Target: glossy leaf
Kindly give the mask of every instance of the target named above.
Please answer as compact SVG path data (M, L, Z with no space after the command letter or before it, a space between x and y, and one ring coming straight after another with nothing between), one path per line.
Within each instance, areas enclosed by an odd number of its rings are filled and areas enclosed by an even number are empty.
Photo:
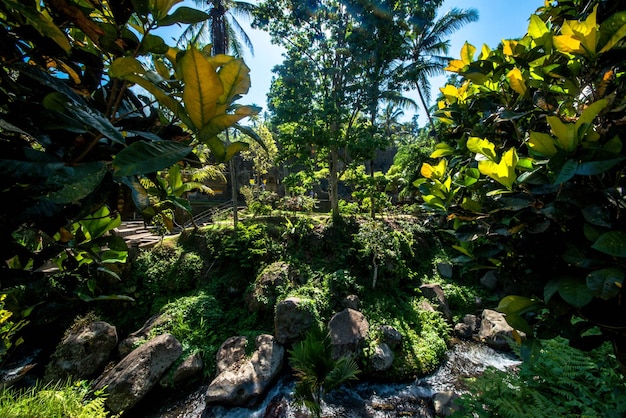
M577 172L579 165L578 161L572 160L567 160L560 168L553 182L556 185L561 184L571 179Z
M138 141L118 153L113 162L113 166L115 170L114 174L118 177L124 177L155 172L166 168L181 160L191 152L191 148L181 144L171 141L150 142Z
M615 267L612 267L594 271L588 274L586 279L587 287L595 293L599 297L605 300L612 299L618 295L624 281L625 274L623 270Z
M53 110L62 114L66 117L79 121L85 126L92 128L104 136L119 144L125 144L125 141L121 133L104 115L94 108L86 105L80 102L73 101L62 93L54 92L48 94L44 99L44 106L48 109Z
M231 59L221 67L218 73L220 79L221 79L224 90L223 94L218 98L218 103L223 104L231 103L238 95L242 95L247 93L251 84L249 75L250 69L247 67L242 59L236 59L229 57Z
M611 231L601 235L592 246L592 248L603 253L613 256L618 257L626 257L626 233L618 231Z
M63 186L59 189L49 193L42 197L51 202L59 204L64 204L77 203L95 190L101 183L107 171L106 165L101 162L93 162L91 163L81 164L74 167L65 167L63 171L59 171L47 178L46 183L53 182Z
M117 227L121 224L121 219L119 214L112 216L111 212L107 206L102 206L101 208L84 219L79 221L82 228L83 232L88 240L93 240L104 235L107 232Z
M594 296L590 291L585 282L571 277L565 277L558 281L558 292L565 302L577 308L582 308L591 302Z
M619 158L608 160L594 161L586 162L578 164L576 171L576 175L584 175L588 176L593 175L597 175L605 172L609 170L615 166L626 159L626 157Z
M578 130L576 125L572 123L563 123L558 116L548 116L547 119L551 127L553 133L556 137L561 148L568 152L574 151L578 145L579 140L578 137Z
M205 56L195 48L190 48L179 61L179 69L185 84L183 92L183 101L187 112L193 124L197 129L201 129L214 117L216 112L217 102L224 92L224 88L221 80Z
M452 147L445 143L438 143L435 147L435 151L433 151L429 157L430 158L438 158L448 156L453 154L454 153L454 149Z
M498 164L492 161L479 161L478 168L481 173L488 176L509 189L510 190L516 179L515 169L518 159L517 153L515 149L511 148L503 155L501 160Z
M555 146L553 137L549 135L544 133L536 132L531 131L529 136L528 145L531 150L541 155L550 157L557 153L557 150Z
M230 114L228 113L218 114L213 118L202 128L198 134L200 141L204 143L207 138L211 138L228 128L232 127L239 121L244 118L258 114L261 109L255 106L239 106L234 113Z
M495 145L486 139L482 139L477 137L470 137L467 142L466 146L470 151L486 156L489 160L494 161L496 160L497 156L495 152Z
M52 18L46 9L37 10L40 9L35 6L33 2L27 2L11 0L3 0L10 7L19 11L26 19L27 23L37 30L42 36L50 38L66 52L69 54L71 50L71 45L66 35L54 22Z
M445 174L447 167L447 159L441 159L438 164L434 166L428 163L423 163L420 171L421 175L429 179L438 179L442 178Z
M165 17L156 23L160 26L167 26L180 23L185 24L193 24L201 22L210 19L210 15L205 12L185 6L181 6L175 10L172 14Z
M507 73L507 78L512 89L522 96L526 94L527 89L524 77L517 66Z

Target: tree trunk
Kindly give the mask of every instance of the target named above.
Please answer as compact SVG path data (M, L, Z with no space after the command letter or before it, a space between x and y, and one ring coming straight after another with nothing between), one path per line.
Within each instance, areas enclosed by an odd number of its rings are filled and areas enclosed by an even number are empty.
M431 131L436 139L437 136L434 123L431 116L424 98L420 88L419 85L415 85L421 102L428 119L429 123L431 127Z
M374 159L370 160L370 177L371 181L370 188L370 213L372 220L375 220L376 215L375 196L374 163Z
M373 263L374 269L373 274L372 285L372 289L374 289L376 285L378 273L378 265L376 261L376 256L374 256L373 259Z
M330 154L330 168L329 172L330 182L330 190L329 197L330 199L332 216L333 220L338 220L340 217L338 202L338 152L336 148L332 148Z
M234 160L232 157L229 161L229 173L231 180L231 191L233 214L233 221L234 235L237 236L238 218L238 197L236 175Z

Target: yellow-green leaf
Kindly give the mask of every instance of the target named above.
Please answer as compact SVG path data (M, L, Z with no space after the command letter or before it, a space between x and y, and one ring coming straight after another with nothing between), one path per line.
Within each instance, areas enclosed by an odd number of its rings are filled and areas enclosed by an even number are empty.
M525 83L524 78L520 70L516 67L507 73L507 78L512 89L522 96L524 96L527 90L526 84Z
M528 144L529 148L533 151L539 154L550 157L557 153L553 137L545 133L535 132L530 132Z
M620 40L626 36L626 24L624 24L615 32L613 34L606 44L605 44L599 52L602 53L606 52L613 48Z
M158 21L166 17L171 9L174 5L183 1L184 0L149 0L148 7L154 18Z
M542 38L544 34L549 33L547 26L543 20L537 15L533 14L530 18L528 29L528 34L535 39Z
M518 161L518 157L515 148L510 148L503 156L499 164L492 161L480 161L478 164L478 168L481 173L491 178L510 189L516 180L515 168Z
M493 162L496 158L495 145L486 139L482 139L477 137L470 137L468 140L466 145L469 150L475 153L483 155Z
M461 58L462 62L466 65L468 65L473 62L474 52L475 54L476 49L473 45L468 43L469 42L465 42L461 50Z
M121 57L114 60L111 64L109 70L109 76L111 77L124 79L124 77L130 74L134 74L141 75L146 73L146 71L142 64L136 59L132 57Z
M217 102L218 98L224 93L224 88L221 81L214 68L203 54L195 48L190 48L179 61L180 73L184 81L183 100L186 110L192 122L196 128L201 129L215 117Z
M224 104L229 103L238 95L242 95L247 93L251 84L249 74L250 70L246 65L242 59L233 59L221 67L218 73L224 87L224 92L218 100L219 103Z
M447 159L441 159L437 165L433 166L427 163L423 163L420 172L422 176L431 179L437 179L441 178L445 174L447 167Z
M438 158L451 155L454 153L454 149L452 147L445 143L438 143L435 147L435 151L431 154L429 158Z
M578 145L578 141L577 130L576 125L572 123L563 123L558 116L548 116L547 119L551 127L553 133L557 138L560 145L563 150L570 152L575 150Z
M241 106L236 109L235 114L218 113L209 123L204 125L198 134L200 141L203 142L209 138L211 138L224 130L233 126L241 119L258 114L260 112L260 108L255 106Z
M589 105L581 114L575 125L577 130L584 124L591 124L597 115L605 108L608 103L607 99L601 99Z

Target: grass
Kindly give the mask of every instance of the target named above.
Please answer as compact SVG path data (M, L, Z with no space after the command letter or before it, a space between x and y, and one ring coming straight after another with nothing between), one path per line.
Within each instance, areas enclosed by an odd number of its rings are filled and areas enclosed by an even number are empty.
M100 418L111 417L104 407L105 398L101 396L90 397L88 384L84 381L68 382L51 385L44 385L40 383L30 388L23 390L4 389L0 390L0 416L4 418L60 418Z

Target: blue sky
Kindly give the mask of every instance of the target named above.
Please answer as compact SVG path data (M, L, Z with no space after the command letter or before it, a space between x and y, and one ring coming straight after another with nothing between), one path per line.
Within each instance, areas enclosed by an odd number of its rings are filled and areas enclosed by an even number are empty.
M527 30L529 16L539 7L543 6L544 0L446 0L440 10L442 14L453 8L476 8L479 13L479 21L467 25L452 36L450 54L453 58L457 58L465 41L469 42L479 49L484 43L493 48L503 39L519 38L525 34ZM251 29L248 22L240 22L250 37L254 46L255 56L244 55L244 60L251 70L252 85L249 93L240 100L241 104L255 104L266 109L266 95L269 89L273 75L271 71L274 66L282 62L282 49L271 44L269 35L262 31ZM433 101L438 93L438 88L445 84L446 76L442 76L431 79ZM420 109L418 122L422 127L427 123L424 113ZM410 120L413 111L405 111L405 120ZM417 94L406 94L417 101ZM189 1L185 1L190 7L198 7Z

